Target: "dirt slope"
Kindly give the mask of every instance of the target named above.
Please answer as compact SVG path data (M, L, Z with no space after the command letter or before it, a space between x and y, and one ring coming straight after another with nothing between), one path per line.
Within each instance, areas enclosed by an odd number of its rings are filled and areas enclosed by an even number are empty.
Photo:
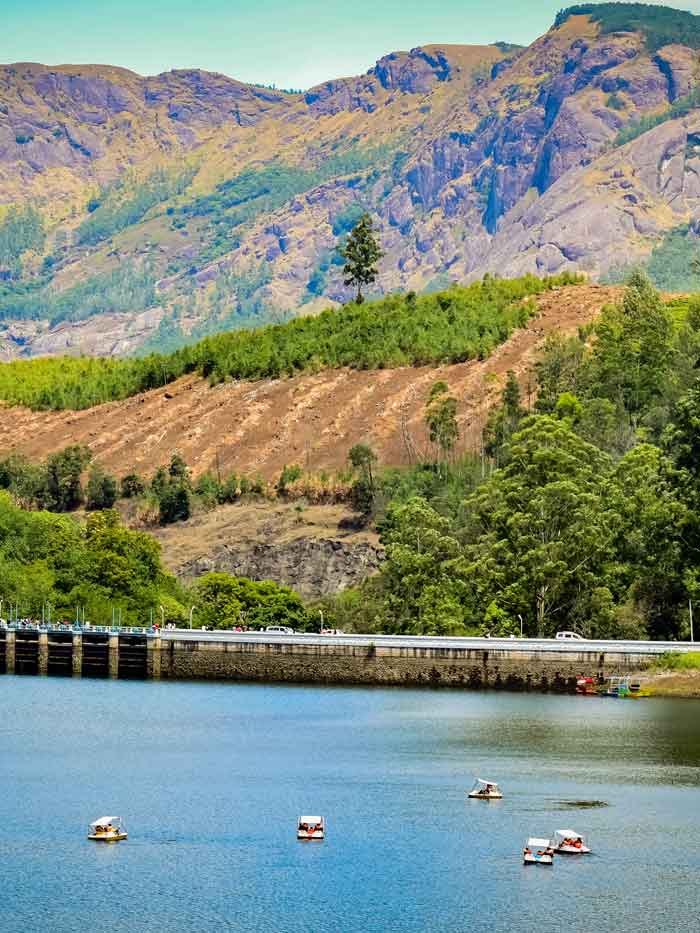
M458 398L463 447L476 449L486 413L499 396L508 369L515 370L525 388L538 349L547 335L557 332L572 333L595 317L603 305L619 296L620 290L612 287L582 286L563 288L541 296L538 316L524 329L517 332L487 360L434 368L407 368L371 372L346 370L250 383L232 383L211 388L198 377L185 377L167 388L81 412L32 412L25 409L7 409L0 420L0 453L18 450L37 460L72 443L88 444L104 466L120 475L135 470L149 475L177 450L198 474L215 466L218 457L220 469L275 478L285 464L298 463L311 469L334 469L344 466L349 448L362 440L373 444L383 464L406 464L410 445L421 451L427 443L422 421L426 394L434 381L444 379Z

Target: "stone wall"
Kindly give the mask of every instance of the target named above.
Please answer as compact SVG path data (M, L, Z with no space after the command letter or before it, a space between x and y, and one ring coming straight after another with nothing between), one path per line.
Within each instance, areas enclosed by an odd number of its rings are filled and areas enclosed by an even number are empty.
M576 678L583 675L601 678L628 673L645 666L647 659L636 656L583 651L564 654L532 651L471 650L443 648L401 648L303 645L164 640L152 648L159 656L160 677L177 679L226 679L244 681L448 687L573 691Z

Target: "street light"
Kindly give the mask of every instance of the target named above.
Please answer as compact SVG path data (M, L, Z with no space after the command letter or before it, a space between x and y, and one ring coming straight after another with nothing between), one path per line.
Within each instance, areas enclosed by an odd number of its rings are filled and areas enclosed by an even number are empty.
M323 610L319 608L319 612L321 621L320 629L320 633L322 633L324 629L324 619Z
M523 618L521 614L517 614L520 621L520 636L522 639L523 635Z
M189 628L192 629L192 620L193 614L195 607L191 605L189 613Z

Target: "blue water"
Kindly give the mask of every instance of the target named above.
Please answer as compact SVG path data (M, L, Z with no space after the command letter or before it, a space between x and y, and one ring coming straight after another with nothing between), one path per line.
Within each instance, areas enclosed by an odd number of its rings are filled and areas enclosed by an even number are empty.
M667 700L625 701L483 693L186 683L135 683L0 676L0 931L113 931L314 933L324 931L490 931L698 931L700 864L700 702ZM560 827L587 833L595 851L589 858L558 858L553 868L521 865L520 853L527 834L548 835ZM105 813L123 814L130 832L129 841L109 847L85 840L87 822ZM324 814L329 824L325 843L300 843L295 840L296 816L305 812ZM507 798L498 804L469 801L464 796L476 775L501 781ZM606 807L586 808L575 801L605 801Z

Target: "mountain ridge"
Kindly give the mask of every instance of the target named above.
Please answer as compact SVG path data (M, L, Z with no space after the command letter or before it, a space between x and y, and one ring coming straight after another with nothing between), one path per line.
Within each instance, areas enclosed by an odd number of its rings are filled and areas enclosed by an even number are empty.
M693 36L700 17L666 11L660 28L658 7L605 4L563 11L554 28L527 47L434 44L385 55L363 75L329 80L299 94L248 85L222 75L183 68L147 78L112 66L43 66L24 63L0 67L0 358L59 352L129 353L179 345L209 332L283 319L347 301L335 248L362 210L371 211L385 248L376 292L433 289L492 273L545 275L580 270L596 280L647 257L685 224L688 253L695 249L700 190L700 114L693 102L700 75L700 60ZM623 130L663 120L623 146L615 143ZM692 44L650 45L649 35L666 37L670 28ZM635 31L605 31L625 15L638 27ZM673 116L672 105L688 97L687 112Z

